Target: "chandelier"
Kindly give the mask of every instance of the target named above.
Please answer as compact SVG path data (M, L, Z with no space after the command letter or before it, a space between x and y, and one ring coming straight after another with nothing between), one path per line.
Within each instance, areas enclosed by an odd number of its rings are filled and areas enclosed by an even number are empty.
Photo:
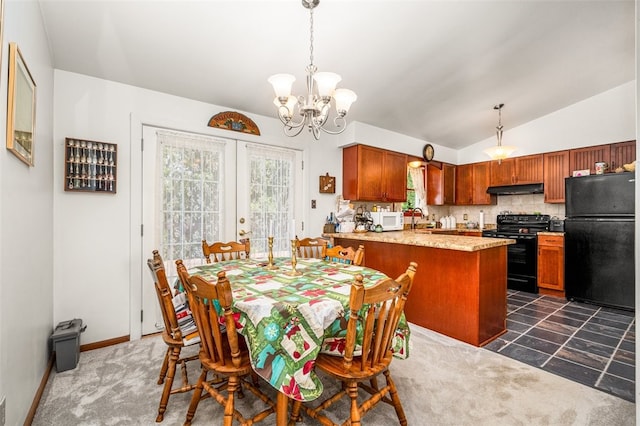
M497 145L490 148L483 150L491 159L500 161L506 158L513 153L517 148L513 146L503 146L502 141L503 127L501 123L501 111L504 105L505 104L499 104L494 106L494 110L498 110L498 126L496 127Z
M329 134L340 134L346 129L346 121L345 117L351 105L357 98L356 94L348 89L336 89L336 85L341 81L341 77L337 74L330 72L319 72L313 62L313 10L318 5L320 0L302 0L302 5L310 11L310 62L306 69L306 96L291 96L292 83L296 80L292 74L278 74L271 76L268 80L273 86L276 96L274 103L278 110L278 115L284 126L284 133L291 137L297 136L306 126L314 137L318 141L320 129ZM332 98L335 104L336 114L333 120L334 129L328 129L324 127L329 120ZM301 116L297 122L293 118L296 112Z

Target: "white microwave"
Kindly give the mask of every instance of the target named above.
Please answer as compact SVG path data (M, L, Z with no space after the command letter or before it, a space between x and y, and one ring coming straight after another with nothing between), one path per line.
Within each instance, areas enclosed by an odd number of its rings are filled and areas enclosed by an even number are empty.
M371 216L373 220L373 225L381 225L384 231L396 231L404 229L404 217L403 212L370 212Z

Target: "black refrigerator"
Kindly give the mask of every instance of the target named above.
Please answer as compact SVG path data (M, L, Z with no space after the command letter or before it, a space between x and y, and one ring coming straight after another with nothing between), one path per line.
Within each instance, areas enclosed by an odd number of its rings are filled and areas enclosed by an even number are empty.
M634 236L635 232L635 173L626 172L565 178L566 202L565 239L565 291L567 299L627 310L635 310Z

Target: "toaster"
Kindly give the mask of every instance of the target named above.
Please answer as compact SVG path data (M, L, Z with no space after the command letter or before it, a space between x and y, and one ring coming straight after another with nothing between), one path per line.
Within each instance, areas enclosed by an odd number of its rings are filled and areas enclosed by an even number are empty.
M564 232L564 220L558 219L551 219L550 222L549 227L549 231L554 232Z

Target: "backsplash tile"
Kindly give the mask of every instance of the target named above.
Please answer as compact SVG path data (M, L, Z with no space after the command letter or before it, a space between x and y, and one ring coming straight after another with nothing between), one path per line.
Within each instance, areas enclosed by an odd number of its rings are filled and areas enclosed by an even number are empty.
M428 211L430 216L434 213L437 221L441 216L452 215L456 218L456 223L464 223L464 214L467 214L467 221L478 222L481 210L484 214L484 220L485 224L495 224L497 215L504 211L509 211L515 213L522 213L531 214L538 212L563 219L565 218L565 204L552 204L544 203L544 194L527 194L525 195L516 195L498 196L496 205L484 206L429 206Z

